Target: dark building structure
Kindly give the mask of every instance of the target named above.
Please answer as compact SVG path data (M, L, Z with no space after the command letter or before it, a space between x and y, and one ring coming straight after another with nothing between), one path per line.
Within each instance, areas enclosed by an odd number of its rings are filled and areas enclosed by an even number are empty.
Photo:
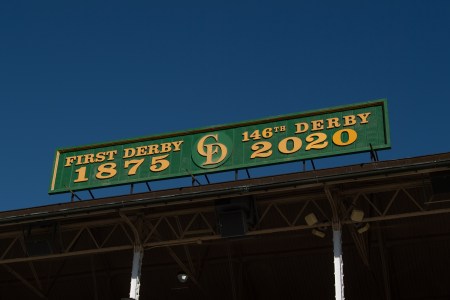
M141 244L144 250L140 281L140 299L333 299L335 295L333 261L333 225L341 224L345 299L450 300L450 152L434 155L389 161L378 161L364 164L166 190L38 207L0 213L0 299L119 299L128 297L134 248ZM187 282L178 280L181 273L187 274Z

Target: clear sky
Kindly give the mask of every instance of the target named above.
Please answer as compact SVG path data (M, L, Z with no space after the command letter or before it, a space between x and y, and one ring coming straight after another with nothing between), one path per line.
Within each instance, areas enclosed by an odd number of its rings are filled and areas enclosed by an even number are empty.
M378 153L382 160L394 159L446 152L450 151L449 127L450 87L450 0L398 1L79 1L17 1L0 2L0 72L1 134L0 211L70 201L70 195L47 195L56 149L158 134L362 102L383 98L388 98L392 148ZM369 154L342 157L337 161L322 159L315 162L318 168L369 161ZM190 179L176 184L189 185ZM82 199L90 198L81 192Z

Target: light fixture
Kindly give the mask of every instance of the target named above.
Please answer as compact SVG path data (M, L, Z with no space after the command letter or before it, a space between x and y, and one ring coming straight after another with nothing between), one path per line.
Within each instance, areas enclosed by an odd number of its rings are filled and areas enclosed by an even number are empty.
M363 220L364 216L364 211L363 211L359 209L353 209L350 217L352 221L357 222L361 222Z
M353 209L351 213L350 218L354 223L355 221L354 225L356 229L359 234L363 234L365 232L370 228L370 224L366 222L367 223L363 223L364 216L365 214L363 210L355 208L356 209Z
M189 278L187 274L183 272L179 272L177 275L177 278L180 283L185 283L187 282Z
M368 231L369 227L370 229L370 224L368 223L364 223L366 224L358 224L361 226L357 226L357 231L360 235L361 234L365 232Z
M315 214L313 213L311 213L305 216L305 220L308 226L312 226L318 223L318 220Z
M319 222L315 214L313 213L311 213L305 216L305 220L308 226L313 226L319 223ZM318 237L323 238L326 236L325 232L324 232L326 228L318 228L320 229L315 228L313 229L312 230L312 234Z
M325 232L322 231L317 229L313 229L312 232L312 234L318 237L323 238L326 236Z

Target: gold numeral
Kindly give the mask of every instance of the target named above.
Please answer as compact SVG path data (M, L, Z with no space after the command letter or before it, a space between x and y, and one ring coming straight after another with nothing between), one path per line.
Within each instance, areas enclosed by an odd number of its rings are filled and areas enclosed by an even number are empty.
M117 173L116 167L116 163L107 163L103 164L98 167L98 171L96 175L96 178L99 179L106 179L114 177Z
M263 158L270 157L272 154L272 149L271 151L272 144L269 142L264 141L262 142L258 142L252 145L251 148L254 152L251 156L250 158L252 159L255 158Z
M125 161L124 166L124 168L127 168L131 165L129 164L133 164L133 166L129 169L128 174L129 176L134 175L136 174L139 167L142 164L144 160L144 158L142 159L136 159Z
M170 155L168 153L167 155L157 156L152 157L152 161L151 163L150 170L154 172L160 172L168 168L170 164L170 162L169 161L164 158L166 158Z
M349 145L353 143L357 140L357 133L355 130L351 129L342 129L335 132L332 139L334 144L340 146L345 146ZM345 143L342 139L343 137L343 133L347 133L348 137L347 141Z
M305 140L309 143L306 147L305 150L307 151L313 149L322 149L327 147L328 145L328 141L326 141L327 137L328 136L324 133L315 133L308 135ZM314 137L317 137L317 139L314 139Z
M302 146L302 141L300 138L296 137L287 137L280 141L278 145L278 148L281 153L288 154L294 153L300 150ZM288 142L290 141L292 142L292 146L291 149L288 149Z
M86 178L86 166L82 167L74 171L78 174L77 179L74 180L75 183L79 182L83 182L88 181L88 178Z

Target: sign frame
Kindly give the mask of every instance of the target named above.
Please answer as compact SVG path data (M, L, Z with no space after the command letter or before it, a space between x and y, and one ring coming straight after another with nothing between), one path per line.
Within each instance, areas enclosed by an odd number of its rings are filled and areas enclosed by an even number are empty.
M219 125L190 130L76 147L57 149L55 157L49 194L53 194L167 179L271 165L275 164L386 149L391 147L387 100L381 99L372 101L334 107L223 125ZM377 135L373 143L359 145L360 139L371 140L370 135ZM178 171L170 171L173 165ZM241 160L232 156L243 156ZM173 173L165 174L166 169ZM146 172L142 167L146 163ZM121 179L115 180L115 175ZM259 154L253 157L256 151Z

